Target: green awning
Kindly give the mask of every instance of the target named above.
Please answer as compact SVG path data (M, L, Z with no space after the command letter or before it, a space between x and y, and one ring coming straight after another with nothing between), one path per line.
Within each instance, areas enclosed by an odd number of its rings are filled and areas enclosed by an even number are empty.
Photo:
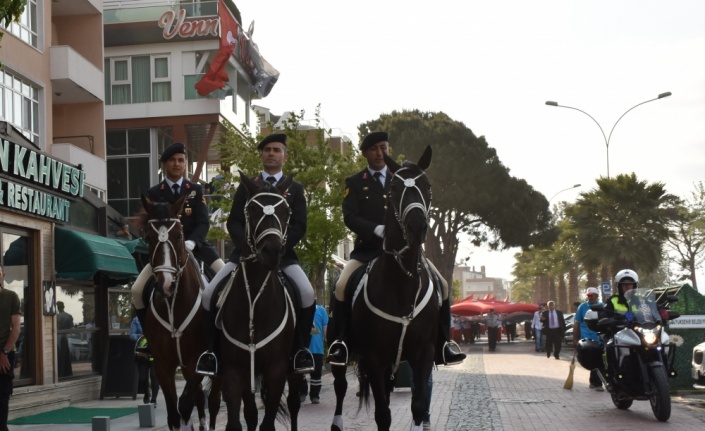
M142 238L138 238L133 240L128 240L116 239L117 243L118 242L128 249L128 251L132 254L136 253L141 254L149 254L149 248L146 242Z
M128 280L133 279L139 274L135 261L128 248L114 239L55 227L55 265L57 273L57 279L94 280L94 276L99 272L113 280Z

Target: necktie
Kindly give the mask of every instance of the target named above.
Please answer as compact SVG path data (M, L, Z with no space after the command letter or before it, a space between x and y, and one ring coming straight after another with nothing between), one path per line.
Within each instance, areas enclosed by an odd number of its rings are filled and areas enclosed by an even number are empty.
M373 176L374 176L375 180L383 187L384 186L382 182L381 177L382 176L381 172L375 172Z
M556 320L556 316L555 311L553 311L549 314L551 314L551 326L552 328L556 328L558 326Z
M176 183L175 182L172 186L173 192L175 194L173 195L178 197L179 195L179 185Z
M276 177L272 176L268 176L266 180L271 184L273 185L277 182Z

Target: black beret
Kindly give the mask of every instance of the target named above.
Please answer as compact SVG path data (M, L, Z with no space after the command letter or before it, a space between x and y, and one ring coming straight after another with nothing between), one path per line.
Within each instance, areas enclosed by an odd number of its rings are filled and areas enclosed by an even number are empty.
M165 162L169 159L176 154L186 154L185 147L183 143L176 142L167 147L161 155L160 162Z
M371 147L380 142L384 141L388 141L388 132L372 132L365 137L360 145L360 150L364 150Z
M286 142L287 138L286 134L280 133L274 133L276 134L271 134L264 138L257 146L258 150L262 150L264 147L266 145L273 142L277 142L281 143L285 146L287 145Z

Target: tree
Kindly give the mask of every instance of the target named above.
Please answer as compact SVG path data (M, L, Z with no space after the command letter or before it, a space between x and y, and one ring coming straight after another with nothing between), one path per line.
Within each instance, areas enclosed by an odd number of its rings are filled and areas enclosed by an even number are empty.
M389 132L391 148L395 153L415 159L429 143L433 148L433 159L427 174L433 186L433 196L429 237L425 245L426 254L436 265L443 276L451 280L461 232L468 234L475 245L486 243L491 249L504 249L517 246L523 247L550 242L550 220L547 199L522 180L513 177L499 159L494 149L489 146L484 137L477 137L462 122L454 121L444 113L422 112L414 110L381 115L378 119L363 124L358 128L361 137L372 131L383 130Z
M625 268L630 268L645 276L656 271L661 263L664 243L669 236L668 223L675 215L675 208L679 200L677 196L667 194L662 183L648 184L637 179L634 173L610 178L601 178L597 180L597 188L581 194L577 202L565 208L566 216L578 247L578 258L585 268L595 268L605 265L612 269L612 273Z
M6 28L10 23L14 22L18 22L25 8L27 0L0 0L0 26ZM0 30L0 41L5 33Z
M705 187L702 182L698 182L691 193L690 197L677 207L676 217L671 221L670 228L672 235L667 241L668 246L678 257L678 266L683 272L679 280L691 279L692 287L697 290L696 270L702 267L703 259L703 252L705 248Z
M303 267L312 283L320 301L325 301L325 272L331 263L331 257L337 247L347 234L342 217L342 202L345 178L360 168L350 142L342 142L339 148L333 148L323 136L330 131L324 131L320 126L320 112L316 109L316 126L313 130L299 127L304 111L285 121L283 133L287 135L287 147L288 159L284 167L284 172L295 176L295 180L303 184L308 206L308 222L307 233L296 250ZM256 147L261 137L256 138L247 132L242 133L231 126L226 126L226 130L216 147L219 152L222 166L235 166L247 175L255 175L261 170L262 164ZM216 183L217 207L222 209L224 215L221 220L227 219L227 213L231 208L234 189L223 187L224 184L233 184L237 178L226 168L222 172L224 179ZM216 225L210 231L209 238L228 238L227 233Z

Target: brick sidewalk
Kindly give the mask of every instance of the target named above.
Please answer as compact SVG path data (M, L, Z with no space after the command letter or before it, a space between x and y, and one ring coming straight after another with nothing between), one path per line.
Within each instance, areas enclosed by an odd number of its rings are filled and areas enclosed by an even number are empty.
M432 428L436 430L551 431L556 430L566 431L581 427L592 429L618 429L622 431L641 431L669 429L702 429L705 424L705 415L702 410L692 409L686 404L673 403L671 420L665 425L654 418L648 401L636 401L628 411L615 409L607 392L598 393L588 388L588 372L576 364L573 390L564 390L563 386L569 371L572 349L565 349L559 361L536 352L532 342L499 343L496 352L488 352L486 344L463 345L468 357L463 364L451 367L442 367L434 371L431 418ZM302 406L299 416L299 428L306 431L329 430L333 415L335 402L332 376L328 373L322 378L321 404L313 405L308 400ZM366 431L375 429L373 403L369 412L364 408L358 412L357 382L353 374L348 373L349 384L344 411L345 430L350 431ZM391 394L392 430L405 431L411 427L410 390L402 387ZM139 430L137 414L111 421L111 431ZM81 403L78 407L120 407L136 405L134 401L119 399ZM163 399L160 395L155 430L166 430ZM74 426L57 425L50 428L58 431L91 430L90 425ZM224 404L218 418L217 430L224 430L227 420ZM46 430L46 425L36 426L10 426L10 430ZM277 423L277 429L289 429L281 424Z

